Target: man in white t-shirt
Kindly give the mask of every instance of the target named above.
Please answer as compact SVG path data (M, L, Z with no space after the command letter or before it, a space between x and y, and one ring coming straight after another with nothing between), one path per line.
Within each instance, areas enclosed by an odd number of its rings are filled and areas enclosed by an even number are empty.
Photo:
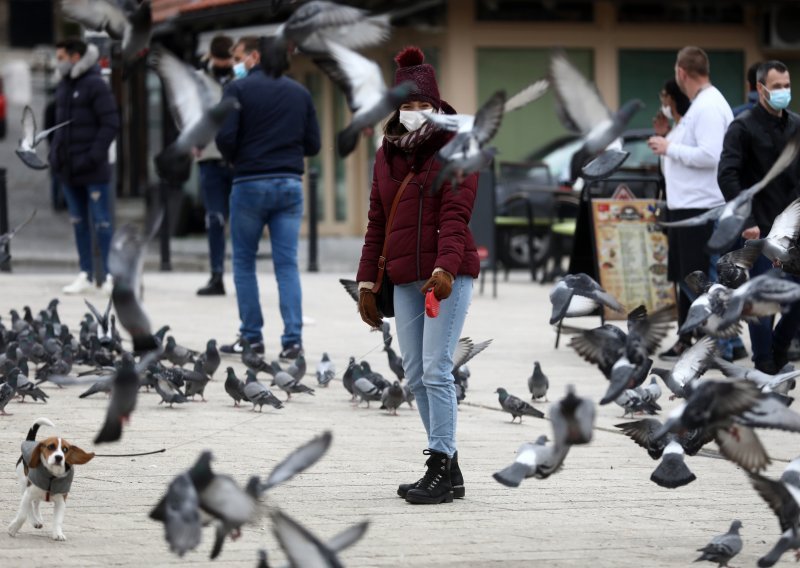
M733 119L731 108L721 93L711 84L708 55L701 48L689 46L679 50L675 66L675 78L678 85L692 102L688 112L670 134L669 139L656 135L649 139L648 144L654 153L664 157L663 168L666 185L668 217L671 222L699 215L712 208L723 205L725 201L717 182L717 170L726 130ZM690 273L697 270L707 273L711 261L704 247L713 230L713 224L697 227L671 228L668 235L670 251L668 269L670 280L678 284ZM674 346L658 356L665 360L674 360L691 345L691 335L681 336ZM686 318L691 300L678 286L678 322L681 326Z

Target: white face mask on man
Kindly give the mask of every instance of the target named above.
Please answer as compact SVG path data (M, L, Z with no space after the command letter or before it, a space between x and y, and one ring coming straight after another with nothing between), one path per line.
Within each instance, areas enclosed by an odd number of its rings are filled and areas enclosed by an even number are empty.
M420 113L432 113L434 109L424 109L426 110L412 111L399 110L399 122L410 132L417 130L425 123L425 117Z

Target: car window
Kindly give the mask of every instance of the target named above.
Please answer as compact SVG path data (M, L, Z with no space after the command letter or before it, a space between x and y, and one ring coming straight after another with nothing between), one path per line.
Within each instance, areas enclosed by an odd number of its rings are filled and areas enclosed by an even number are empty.
M647 144L647 140L643 138L641 139L630 139L626 140L623 147L625 151L630 152L630 155L622 166L627 169L653 169L658 167L659 158L652 151Z

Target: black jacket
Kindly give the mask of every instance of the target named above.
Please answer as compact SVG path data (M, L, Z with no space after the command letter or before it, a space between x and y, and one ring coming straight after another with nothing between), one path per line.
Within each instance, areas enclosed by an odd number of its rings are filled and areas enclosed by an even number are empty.
M86 71L73 78L69 76L61 80L56 89L56 110L55 123L71 120L70 124L56 131L52 140L49 154L51 167L67 185L78 187L93 184L109 183L111 176L109 160L109 148L120 128L120 119L116 103L109 87L102 77L100 68L91 61L83 61L92 56L92 52L88 52L78 64L90 65Z
M758 103L754 108L739 115L730 125L725 136L718 171L718 183L726 201L732 200L743 190L749 188L762 179L781 153L787 143L797 132L800 127L800 116L790 111L785 111L780 118L769 113ZM796 161L759 193L754 198L752 215L763 237L768 233L776 216L781 213L788 204L800 195L798 188L800 181L800 163Z
M259 66L255 66L245 78L231 82L225 88L223 97L235 97L241 105L240 110L231 112L216 136L216 144L225 159L233 164L235 177L269 174L287 174L302 175L304 170L304 157L318 154L320 147L320 134L316 114L310 94L302 85L286 77L274 78L265 74Z

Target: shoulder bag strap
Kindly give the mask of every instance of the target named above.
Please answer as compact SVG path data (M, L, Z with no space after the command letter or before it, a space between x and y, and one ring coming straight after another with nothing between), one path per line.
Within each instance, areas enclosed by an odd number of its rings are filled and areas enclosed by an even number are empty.
M376 279L372 289L373 293L378 293L382 285L385 269L387 249L390 235L397 207L401 197L414 175L414 171L409 171L403 180L393 200L386 226L383 245L381 254L378 260L378 271Z

